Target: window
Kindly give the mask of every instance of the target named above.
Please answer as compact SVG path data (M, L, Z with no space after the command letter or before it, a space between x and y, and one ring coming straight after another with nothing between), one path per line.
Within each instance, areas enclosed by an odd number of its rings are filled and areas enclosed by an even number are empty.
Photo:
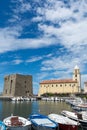
M25 82L26 84L26 81Z
M10 85L10 94L11 94L13 82L13 80L11 80Z
M7 80L7 77L4 79Z
M6 95L7 93L7 88L5 91Z

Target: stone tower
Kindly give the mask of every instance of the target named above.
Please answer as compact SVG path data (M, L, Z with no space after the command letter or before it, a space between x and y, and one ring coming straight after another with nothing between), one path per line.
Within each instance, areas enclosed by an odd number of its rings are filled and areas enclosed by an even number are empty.
M73 76L73 80L77 81L78 85L78 92L81 92L81 76L79 67L76 65L74 69Z
M32 76L30 75L25 75L17 74L13 74L11 75L5 76L4 79L4 85L3 96L9 97L16 96L28 96L26 97L31 96L33 95L32 82Z

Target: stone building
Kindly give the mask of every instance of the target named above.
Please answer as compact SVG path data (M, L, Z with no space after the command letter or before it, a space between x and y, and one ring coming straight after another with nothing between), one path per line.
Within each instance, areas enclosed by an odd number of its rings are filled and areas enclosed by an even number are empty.
M81 76L80 71L78 66L75 66L73 73L73 75L72 79L67 79L53 80L45 80L41 82L40 81L40 86L38 96L40 96L46 93L59 94L67 93L72 94L79 93L81 90Z
M17 74L13 74L11 75L5 76L4 79L4 85L3 96L9 96L7 97L14 96L32 96L33 95L32 82L32 76L30 75L23 75Z

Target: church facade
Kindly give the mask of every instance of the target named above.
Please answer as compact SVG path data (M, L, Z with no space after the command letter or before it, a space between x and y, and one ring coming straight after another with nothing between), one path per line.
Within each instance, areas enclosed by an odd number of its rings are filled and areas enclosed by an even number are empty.
M3 96L7 97L20 96L28 96L26 97L31 96L33 95L32 84L32 76L30 75L25 75L15 74L11 74L13 75L8 75L4 77L4 85Z
M81 76L79 67L76 65L74 69L72 79L62 79L58 80L60 79L56 80L45 80L41 82L40 81L40 86L38 96L40 96L47 93L58 94L66 94L64 93L68 94L66 93L71 94L79 93L81 90Z

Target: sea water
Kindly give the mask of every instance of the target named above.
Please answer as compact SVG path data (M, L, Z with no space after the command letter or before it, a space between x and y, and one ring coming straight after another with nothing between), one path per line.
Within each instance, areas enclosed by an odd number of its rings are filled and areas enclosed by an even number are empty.
M3 121L3 119L7 117L12 115L19 116L26 118L30 118L28 117L32 114L38 113L46 115L51 114L49 113L61 114L62 109L63 110L67 110L72 111L72 107L70 105L63 101L59 102L61 101L40 101L42 100L38 101L4 101L0 100L0 120ZM82 130L82 128L79 129Z

